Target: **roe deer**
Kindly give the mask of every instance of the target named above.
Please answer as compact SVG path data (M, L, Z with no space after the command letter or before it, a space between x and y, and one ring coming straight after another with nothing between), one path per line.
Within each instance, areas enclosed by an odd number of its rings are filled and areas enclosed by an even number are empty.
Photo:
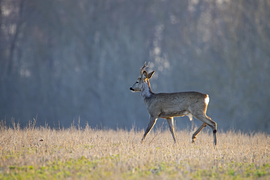
M193 116L198 119L202 121L203 123L192 136L192 142L195 142L196 137L201 130L208 125L212 128L213 132L214 141L214 145L216 145L217 141L216 139L217 125L211 118L206 115L207 108L209 101L209 95L198 92L187 92L165 93L153 93L151 89L149 80L153 75L155 71L149 73L145 70L147 67L145 63L144 66L141 68L140 75L134 85L129 89L134 92L140 91L147 108L150 117L150 121L141 141L142 143L156 122L157 118L162 118L166 119L169 125L171 134L176 144L176 141L174 131L174 122L173 117L181 117L187 115L191 121Z

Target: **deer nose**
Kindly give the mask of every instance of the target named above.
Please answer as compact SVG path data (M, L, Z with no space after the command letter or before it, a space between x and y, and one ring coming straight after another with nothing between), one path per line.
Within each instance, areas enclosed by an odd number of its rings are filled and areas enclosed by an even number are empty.
M135 91L134 90L131 86L130 89L131 91Z

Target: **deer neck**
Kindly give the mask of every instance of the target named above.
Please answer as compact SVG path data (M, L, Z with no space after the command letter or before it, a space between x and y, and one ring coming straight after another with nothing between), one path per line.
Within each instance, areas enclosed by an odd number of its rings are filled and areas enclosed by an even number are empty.
M141 96L145 99L149 98L155 93L152 92L149 80L147 80L144 84L143 82L143 86L141 92Z

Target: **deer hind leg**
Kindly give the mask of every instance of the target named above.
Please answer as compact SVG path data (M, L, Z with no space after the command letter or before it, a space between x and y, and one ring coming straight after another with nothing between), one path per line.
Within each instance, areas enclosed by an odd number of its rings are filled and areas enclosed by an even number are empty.
M208 124L204 123L195 131L197 132L194 132L193 136L192 134L192 143L194 143L197 136L201 131L203 128L207 126L207 125Z
M209 117L205 114L204 113L202 114L197 114L195 117L200 120L204 123L208 125L212 128L213 131L214 145L218 144L217 143L216 133L217 131L217 123L215 122ZM196 132L199 131L198 133L200 132L199 130L201 127L194 133L196 136ZM204 125L203 123L202 127Z
M150 121L147 128L146 129L142 139L141 142L142 143L146 137L153 127L155 125L157 118L153 117L150 117Z
M176 143L176 141L174 131L174 121L173 117L169 118L166 118L167 121L169 125L170 129L170 131L174 140L174 143Z

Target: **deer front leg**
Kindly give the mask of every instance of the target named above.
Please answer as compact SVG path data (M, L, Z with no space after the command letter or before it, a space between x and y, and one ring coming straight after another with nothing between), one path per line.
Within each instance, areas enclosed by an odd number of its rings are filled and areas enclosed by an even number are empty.
M169 125L170 129L170 131L174 140L174 143L176 143L176 141L174 131L174 121L173 117L169 118L166 118L167 121Z
M153 127L156 122L156 119L158 119L154 117L150 117L150 121L147 128L146 129L142 139L141 142L142 143L147 135Z

